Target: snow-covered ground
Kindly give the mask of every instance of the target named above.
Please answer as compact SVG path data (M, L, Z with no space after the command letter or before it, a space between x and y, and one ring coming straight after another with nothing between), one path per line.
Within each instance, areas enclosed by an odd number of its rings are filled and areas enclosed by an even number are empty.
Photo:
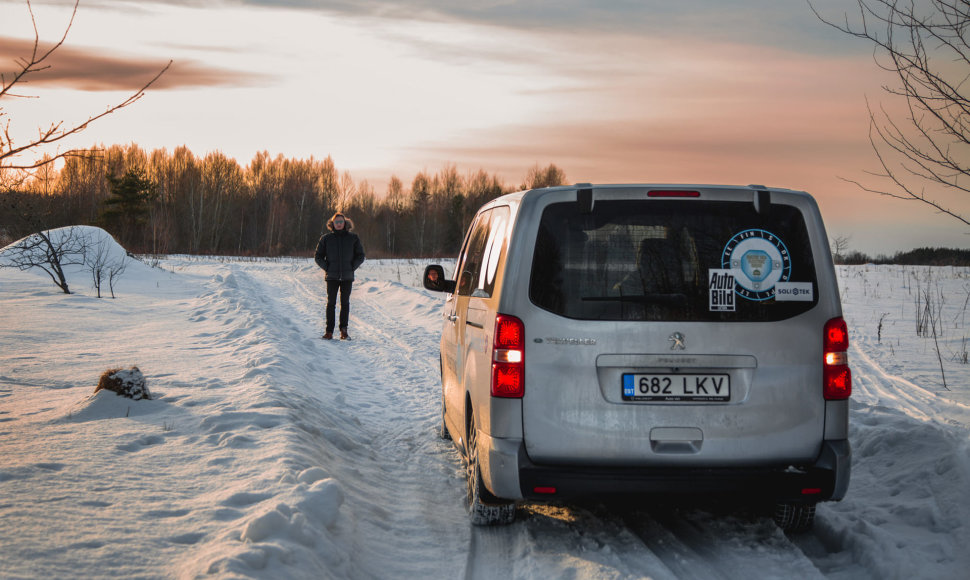
M760 514L706 505L612 502L522 506L517 523L505 528L472 529L463 511L463 480L457 453L435 433L439 416L437 345L443 296L418 287L423 261L365 261L353 290L350 342L321 341L325 292L322 274L310 260L236 260L171 256L155 268L133 261L115 285L117 299L97 298L84 267L70 268L71 295L62 294L41 271L0 270L0 578L170 577L323 578L681 578L901 578L966 579L970 573L970 365L966 362L970 271L960 268L840 267L844 308L851 331L853 479L845 501L820 505L814 533L790 539ZM105 391L92 394L103 370L136 365L144 372L154 400L131 401ZM931 328L918 336L917 320L935 321L936 339Z

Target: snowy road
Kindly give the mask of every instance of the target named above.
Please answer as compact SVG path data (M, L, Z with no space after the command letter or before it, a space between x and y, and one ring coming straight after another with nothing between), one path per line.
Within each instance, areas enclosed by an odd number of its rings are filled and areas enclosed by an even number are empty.
M940 304L942 357L937 357L932 341L912 333L913 289L927 274L890 267L842 269L839 274L853 345L851 356L855 387L852 406L853 479L845 501L820 505L814 533L789 539L764 515L722 506L619 501L521 506L517 522L505 528L472 528L463 510L464 482L457 451L437 436L440 394L437 347L443 297L416 287L423 264L401 260L366 262L353 289L350 342L320 340L325 299L321 272L308 260L227 261L214 258L171 257L160 270L132 264L115 301L92 297L83 270L72 273L76 295L60 295L41 273L0 270L0 559L0 577L155 577L543 579L547 578L766 579L966 578L970 540L970 408L970 367L957 356L966 341L961 298ZM104 392L90 395L97 375L109 365L139 363L148 378L156 400L133 403ZM941 296L960 296L970 272L940 268L932 281ZM949 390L940 387L939 358L943 358Z

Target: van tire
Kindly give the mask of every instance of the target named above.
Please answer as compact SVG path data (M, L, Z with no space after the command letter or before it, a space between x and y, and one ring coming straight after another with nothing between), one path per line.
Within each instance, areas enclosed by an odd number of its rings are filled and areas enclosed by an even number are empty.
M445 417L446 411L444 399L442 394L440 409L441 407L441 413L440 420L438 428L438 434L441 440L452 440L451 434L448 429Z
M443 362L441 357L439 354L439 374L441 378L441 385L442 387L440 403L441 414L440 419L440 424L438 428L438 434L441 440L453 440L447 426L446 418L446 410L444 394L444 377Z
M504 525L512 523L515 518L516 503L496 497L483 485L478 457L477 436L477 430L473 415L469 420L468 433L466 439L466 507L472 524L477 526Z
M776 504L774 514L774 520L777 526L787 533L801 533L809 531L813 528L816 511L816 504L809 503L780 502Z

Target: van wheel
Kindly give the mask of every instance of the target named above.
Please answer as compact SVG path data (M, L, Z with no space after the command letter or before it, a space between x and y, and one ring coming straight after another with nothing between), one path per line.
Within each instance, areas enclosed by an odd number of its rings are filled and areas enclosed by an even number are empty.
M779 502L775 507L774 518L776 525L786 532L794 533L798 533L810 531L813 527L816 513L816 504L810 503Z
M467 503L466 507L472 524L477 526L494 525L506 525L512 523L515 517L515 503L495 497L487 490L482 481L478 455L477 438L477 430L473 415L469 422L469 430L466 440L466 477Z
M448 431L447 424L445 418L446 411L444 398L442 394L440 409L441 407L441 412L440 423L438 429L438 433L440 438L444 440L451 440L452 438L450 432Z

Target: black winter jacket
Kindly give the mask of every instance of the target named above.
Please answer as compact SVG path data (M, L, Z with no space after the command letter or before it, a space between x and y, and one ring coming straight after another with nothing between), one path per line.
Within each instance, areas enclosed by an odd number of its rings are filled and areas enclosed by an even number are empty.
M357 235L345 229L333 231L322 236L317 245L314 258L317 265L326 271L326 281L354 281L354 271L365 261L365 253L361 242Z

